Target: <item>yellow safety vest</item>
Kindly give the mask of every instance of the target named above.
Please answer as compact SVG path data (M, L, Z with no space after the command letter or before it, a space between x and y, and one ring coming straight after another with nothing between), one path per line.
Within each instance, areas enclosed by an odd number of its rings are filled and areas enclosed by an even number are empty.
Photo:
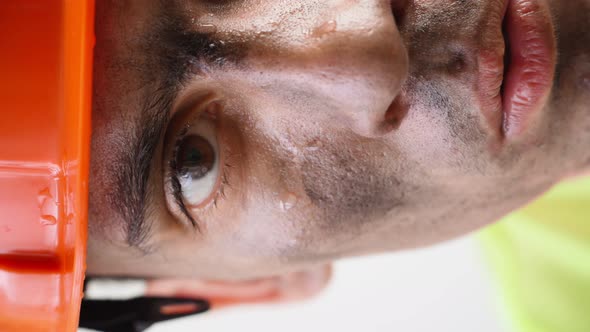
M515 332L590 332L590 177L560 184L543 197L521 210L509 216L499 223L483 231L481 235L485 254L500 285L499 290Z

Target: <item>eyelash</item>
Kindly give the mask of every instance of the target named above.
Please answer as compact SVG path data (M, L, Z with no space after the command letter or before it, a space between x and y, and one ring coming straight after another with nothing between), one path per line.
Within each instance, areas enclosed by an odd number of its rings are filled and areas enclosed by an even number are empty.
M169 174L169 179L171 184L173 196L177 206L181 211L189 220L191 224L196 230L200 231L199 223L190 214L182 196L182 188L178 176L179 170L176 164L176 158L179 150L180 144L186 135L191 126L185 126L183 130L179 133L175 142L174 149L169 164L170 173ZM231 188L229 181L228 170L234 168L228 161L232 155L226 144L220 144L224 150L221 153L226 156L223 160L220 171L220 183L216 191L212 200L212 204L216 209L220 200L226 198L225 189L227 187Z

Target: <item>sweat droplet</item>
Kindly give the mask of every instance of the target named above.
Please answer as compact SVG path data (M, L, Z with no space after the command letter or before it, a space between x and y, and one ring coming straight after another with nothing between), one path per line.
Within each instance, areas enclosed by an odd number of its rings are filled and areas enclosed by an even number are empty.
M305 150L309 152L313 152L318 151L323 148L323 142L319 139L316 138L311 141L305 146Z
M335 32L337 29L337 22L333 20L332 20L325 22L314 29L311 35L316 38L320 38L327 34Z
M286 211L291 209L296 205L298 201L298 197L294 194L290 192L285 192L279 197L280 201L280 206L281 210Z

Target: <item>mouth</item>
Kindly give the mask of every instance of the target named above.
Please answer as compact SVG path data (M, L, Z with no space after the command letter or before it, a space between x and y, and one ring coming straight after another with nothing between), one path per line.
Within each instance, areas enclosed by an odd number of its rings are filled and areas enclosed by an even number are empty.
M505 10L502 26L505 47L501 50L483 51L479 53L479 97L484 115L495 130L507 139L512 139L522 136L541 112L550 94L555 74L556 60L556 40L553 24L546 0L506 0L505 5Z

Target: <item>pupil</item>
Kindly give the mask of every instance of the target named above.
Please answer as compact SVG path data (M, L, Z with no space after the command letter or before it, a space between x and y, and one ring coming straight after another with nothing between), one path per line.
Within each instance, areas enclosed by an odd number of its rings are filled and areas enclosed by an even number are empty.
M187 154L185 157L186 162L187 160L187 164L192 165L198 164L201 160L202 158L201 154L199 150L193 147L188 151L187 150Z
M215 152L211 144L207 140L200 136L187 136L181 143L179 149L178 157L176 161L178 170L180 176L189 176L193 179L199 179L203 177L212 170L216 159Z

